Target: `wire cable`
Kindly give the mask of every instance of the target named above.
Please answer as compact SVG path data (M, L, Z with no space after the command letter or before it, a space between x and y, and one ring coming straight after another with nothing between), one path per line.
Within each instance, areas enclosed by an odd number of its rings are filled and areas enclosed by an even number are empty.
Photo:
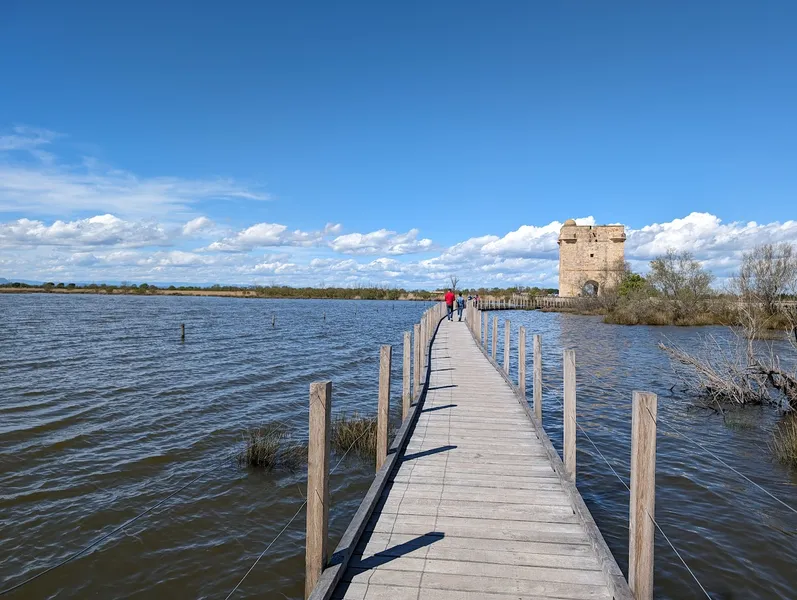
M689 573L702 591L709 600L713 600L683 557L650 512L646 508L645 512ZM630 488L599 449L589 435L573 416L574 423L582 432L615 476L630 494ZM559 407L563 409L563 405L560 403Z
M788 504L751 479L729 464L720 457L698 442L682 432L670 424L666 424L665 427L677 435L697 446L715 459L723 465L779 503L797 515L797 509ZM648 409L647 409L651 417L658 424L656 419Z
M255 567L273 545L289 527L301 512L308 502L306 498L293 516L260 554L247 571L225 598L225 600L229 600L232 597ZM365 429L357 439L355 439L330 472L330 475L334 473L357 442L359 442L369 430Z
M202 471L196 476L178 489L148 508L115 528L111 531L99 537L91 542L80 550L70 555L61 561L30 577L10 587L0 590L0 596L6 595L59 568L76 559L137 521L153 511L197 481L206 474L222 465L227 460L237 452L237 451L225 455L224 460L219 463Z

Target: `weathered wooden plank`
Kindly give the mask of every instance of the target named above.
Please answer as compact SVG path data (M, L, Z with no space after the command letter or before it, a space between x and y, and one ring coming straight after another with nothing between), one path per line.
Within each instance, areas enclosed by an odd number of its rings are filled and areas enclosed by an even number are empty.
M364 599L371 598L483 599L590 598L630 600L616 579L619 570L608 552L584 504L544 432L535 424L534 414L504 370L488 353L497 353L497 317L493 318L493 337L487 350L488 318L469 309L466 324L442 320L436 343L425 349L430 359L427 390L414 420L412 438L408 439L367 523L335 597ZM508 365L509 334L506 343L504 364Z

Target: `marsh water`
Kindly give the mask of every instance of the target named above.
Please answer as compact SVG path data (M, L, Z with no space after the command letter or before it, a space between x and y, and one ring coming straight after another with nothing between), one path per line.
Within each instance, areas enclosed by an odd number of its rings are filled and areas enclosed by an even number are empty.
M238 466L232 457L248 428L278 421L287 425L298 440L306 436L308 386L313 380L333 381L333 412L375 414L379 345L392 344L400 356L402 337L429 304L411 302L282 300L176 297L0 295L0 590L38 573L190 483L162 505L84 555L9 594L8 598L224 598L304 502L304 471L256 471ZM664 338L694 348L702 335L716 329L605 326L598 318L551 313L506 311L491 314L510 321L514 341L520 325L543 336L544 422L556 446L561 443L561 352L564 347L577 349L578 419L589 438L578 432L578 486L624 572L627 568L628 492L592 446L593 442L627 484L629 471L631 390L638 389L659 393L659 417L656 516L661 527L713 599L797 598L797 516L686 439L685 434L789 504L797 505L797 474L772 460L766 444L779 414L773 409L754 409L732 416L730 425L717 415L692 407L656 343ZM301 598L303 593L305 520L302 510L250 573L233 598ZM373 478L373 465L349 455L332 475L331 538L336 543ZM680 599L706 597L660 533L656 539L656 598ZM400 395L400 360L394 360L394 408ZM179 323L186 323L186 341L180 341Z

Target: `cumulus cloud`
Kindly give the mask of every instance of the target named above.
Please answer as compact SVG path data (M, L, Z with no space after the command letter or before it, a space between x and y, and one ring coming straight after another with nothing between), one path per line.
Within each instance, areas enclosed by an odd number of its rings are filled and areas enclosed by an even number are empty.
M85 219L66 222L58 220L49 225L41 221L23 218L15 221L0 224L0 246L121 246L125 247L165 245L169 243L170 237L165 227L156 223L126 221L110 214L104 214Z
M322 243L324 232L307 232L299 230L289 231L287 226L274 223L259 223L213 243L206 247L206 251L231 252L244 252L263 247L300 246L312 246Z
M755 222L735 222L723 223L720 218L709 213L701 213L693 212L687 216L664 223L652 224L637 230L627 228L626 256L631 259L648 260L664 253L670 248L692 252L699 259L710 260L736 255L759 244L779 242L797 242L797 221L775 222L767 224L759 224Z
M73 280L219 283L274 283L290 285L359 285L373 284L433 288L443 285L451 273L458 275L464 285L494 286L523 285L557 286L558 267L557 235L562 223L554 222L544 225L524 225L504 234L471 237L422 259L405 255L422 243L416 229L403 234L387 229L365 234L340 234L340 225L328 225L318 231L292 230L282 224L260 223L233 233L203 249L186 248L194 237L217 230L211 219L200 217L172 227L150 222L127 221L112 215L101 215L87 220L47 223L24 219L0 225L0 243L3 247L0 276L47 280ZM736 269L742 252L760 243L783 241L797 243L797 222L723 222L718 216L695 212L684 217L627 230L626 256L637 270L646 271L649 260L672 247L689 250L720 278ZM263 247L273 251L258 254L251 251ZM590 216L581 222L595 223Z
M212 220L204 216L200 216L187 222L182 229L182 233L187 236L196 234L202 231L205 231L213 228L215 224Z
M429 251L432 247L432 240L426 238L418 239L419 229L412 229L403 234L385 229L381 229L367 234L357 233L352 233L339 236L330 241L329 246L336 252L345 254L362 255L384 254L395 255L402 255Z

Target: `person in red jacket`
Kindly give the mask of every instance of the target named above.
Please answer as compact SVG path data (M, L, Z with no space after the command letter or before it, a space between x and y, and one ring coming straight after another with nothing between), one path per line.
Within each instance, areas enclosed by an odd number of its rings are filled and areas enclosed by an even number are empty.
M453 321L453 315L455 295L454 296L453 290L449 289L445 295L445 301L447 308L447 317L449 321Z

